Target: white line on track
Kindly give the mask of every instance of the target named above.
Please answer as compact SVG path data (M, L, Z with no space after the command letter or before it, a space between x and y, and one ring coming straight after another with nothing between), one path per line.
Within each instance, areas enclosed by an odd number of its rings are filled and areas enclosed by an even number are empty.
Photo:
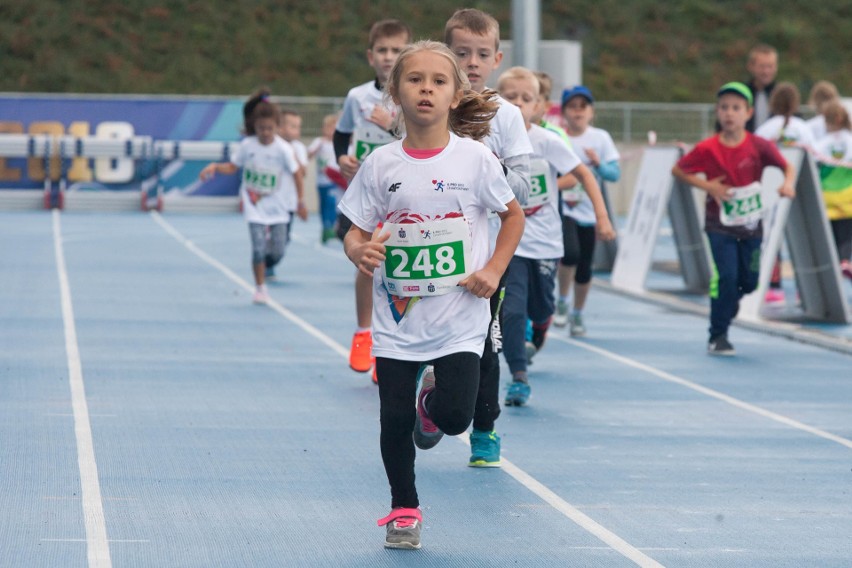
M548 338L563 342L592 352L620 363L656 376L667 381L680 385L738 408L791 427L837 443L848 448L852 449L852 440L847 439L762 408L664 371L588 343L560 336L556 334L550 334Z
M108 568L112 567L97 468L94 451L91 427L83 380L83 376L70 289L65 260L59 211L54 208L52 215L55 255L60 291L69 379L80 475L83 511L86 533L88 568Z
M663 568L660 564L631 545L578 510L531 476L507 460L502 459L502 469L521 484L582 528L602 541L618 553L644 568ZM151 216L164 230L197 256L222 272L233 282L250 292L254 292L254 287L221 263L200 249L173 227L155 211L151 211ZM344 358L348 358L349 351L329 337L279 304L274 300L270 300L269 307L302 328L328 346ZM467 443L463 437L457 436L460 441Z

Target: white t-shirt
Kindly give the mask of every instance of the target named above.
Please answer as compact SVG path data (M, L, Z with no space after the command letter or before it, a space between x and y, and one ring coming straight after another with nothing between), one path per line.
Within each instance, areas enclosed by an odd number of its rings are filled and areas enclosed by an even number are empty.
M500 105L496 114L490 123L490 134L483 141L488 148L500 159L523 155L533 154L533 150L524 123L523 118L519 108L497 95L495 99Z
M290 222L290 202L296 199L296 189L293 174L300 168L292 147L277 135L269 145L262 145L254 135L242 139L237 150L231 157L231 162L242 169L241 196L244 216L247 222L269 225Z
M533 124L527 134L534 149L531 158L531 168L532 188L530 202L537 202L542 187L546 188L546 200L543 204L525 208L526 220L523 236L514 255L531 259L557 259L562 257L564 253L562 233L562 223L559 211L559 191L557 187L557 177L573 171L581 163L579 158L556 133Z
M600 163L604 164L620 160L620 155L610 134L606 130L589 126L580 136L569 136L574 150L582 162L590 168L600 185L602 181L593 168L585 150L592 149L597 153ZM573 218L578 224L588 226L597 224L593 204L584 190L578 202L572 204L563 200L562 209L563 215Z
M817 141L814 147L818 159L830 158L846 162L852 162L852 133L848 130L845 129L829 133Z
M756 129L755 134L763 138L777 143L778 146L789 146L795 144L799 144L808 147L813 147L815 141L811 129L803 119L791 115L785 127L784 125L785 117L777 115L770 118Z
M826 135L827 131L825 121L825 117L822 115L817 115L805 121L811 131L812 137L815 141L818 141Z
M395 106L384 100L384 92L376 87L375 81L371 81L350 89L344 102L344 106L335 129L342 133L352 134L352 138L349 153L356 156L361 162L376 148L396 140L391 134L378 125L368 119L377 105L384 108L394 116L396 112Z
M450 134L449 144L436 156L426 159L416 159L406 154L400 140L378 149L367 158L350 184L339 206L340 211L361 229L371 232L381 223L416 223L463 216L469 227L472 246L468 265L474 272L484 267L489 258L486 215L488 210L504 211L514 198L497 159L482 143ZM482 353L490 319L489 302L462 289L439 296L400 298L389 293L383 280L384 264L373 272L373 355L412 361L425 361L459 352Z
M322 137L316 137L308 147L309 153L314 155L317 171L316 176L317 186L324 186L335 185L335 183L329 178L325 172L326 168L330 168L339 171L332 141Z

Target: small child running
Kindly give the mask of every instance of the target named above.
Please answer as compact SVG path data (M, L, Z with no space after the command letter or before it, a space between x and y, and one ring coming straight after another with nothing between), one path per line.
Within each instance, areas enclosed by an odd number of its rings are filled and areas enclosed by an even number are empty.
M415 446L426 450L438 443L444 433L457 436L471 424L479 383L479 361L484 345L490 313L488 300L495 292L523 231L524 217L495 155L477 140L486 135L497 104L473 90L449 48L437 42L421 41L403 51L390 73L387 90L406 122L406 138L374 150L363 162L338 207L354 223L344 241L345 252L362 274L372 275L374 344L380 401L381 453L391 490L391 512L378 523L386 527L386 548L419 548L422 517L414 478ZM489 256L487 211L497 211L502 223L493 255ZM384 223L381 233L373 235L380 223Z

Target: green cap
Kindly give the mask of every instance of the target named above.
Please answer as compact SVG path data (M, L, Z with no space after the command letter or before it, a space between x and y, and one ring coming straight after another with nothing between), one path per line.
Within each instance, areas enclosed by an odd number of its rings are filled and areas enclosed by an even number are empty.
M726 93L733 93L745 98L749 106L753 106L753 96L751 91L748 86L740 82L730 82L723 85L717 92L717 98Z

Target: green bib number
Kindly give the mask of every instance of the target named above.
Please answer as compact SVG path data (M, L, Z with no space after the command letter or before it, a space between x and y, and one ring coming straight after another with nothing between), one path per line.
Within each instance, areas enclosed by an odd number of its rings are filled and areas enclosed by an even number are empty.
M387 252L385 264L386 275L395 279L404 280L420 280L438 277L460 275L465 273L463 245L461 241L421 247L387 247Z

